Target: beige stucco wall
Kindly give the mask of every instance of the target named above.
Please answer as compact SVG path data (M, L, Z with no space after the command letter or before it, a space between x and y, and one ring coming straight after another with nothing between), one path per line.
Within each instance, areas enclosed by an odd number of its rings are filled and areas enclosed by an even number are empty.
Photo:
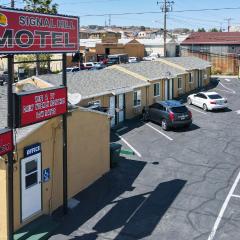
M107 115L95 112L90 112L82 109L78 109L73 112L69 113L68 120L68 198L72 197L95 181L108 171L110 167L110 155L109 151L110 133L110 123ZM20 164L23 157L23 151L24 147L37 143L41 143L42 151L42 169L51 168L51 177L50 181L42 184L43 211L39 214L50 214L57 208L62 205L62 153L63 149L62 144L62 127L61 116L49 121L30 134L17 145L17 161L14 165L14 227L16 231L27 222L21 223L20 214L21 209L20 190ZM7 230L6 205L6 170L1 160L0 165L0 182L1 186L0 205L0 223L1 235L0 239L4 239ZM33 220L39 216L33 216L28 222Z
M164 80L155 80L157 81L152 81L151 84L148 89L148 104L150 105L154 103L156 101L160 101L164 99ZM160 83L160 96L156 97L154 95L154 84L156 83Z
M143 87L141 88L137 88L134 90L141 90L141 106L139 107L135 107L133 106L134 102L133 92L129 92L125 94L125 107L126 119L130 119L135 117L141 114L142 112L142 108L145 106L147 106L147 87Z
M7 172L6 168L7 166L2 158L0 161L0 239L3 240L7 239Z

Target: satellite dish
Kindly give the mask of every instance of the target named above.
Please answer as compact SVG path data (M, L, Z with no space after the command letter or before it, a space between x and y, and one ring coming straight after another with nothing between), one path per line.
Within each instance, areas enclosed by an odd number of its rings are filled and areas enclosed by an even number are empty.
M73 94L68 93L68 102L72 105L76 105L80 103L82 97L81 96L79 93L75 93Z

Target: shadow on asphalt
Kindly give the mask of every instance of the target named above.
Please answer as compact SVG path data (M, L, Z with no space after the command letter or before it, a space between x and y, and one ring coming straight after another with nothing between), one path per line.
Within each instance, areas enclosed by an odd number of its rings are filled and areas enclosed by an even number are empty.
M232 109L228 108L225 109L213 110L210 112L215 113L226 113L224 112L228 113L226 112L232 112Z
M157 188L153 191L147 194L142 194L135 196L119 200L115 206L98 222L94 228L98 233L103 233L111 231L123 227L118 236L113 239L117 240L121 240L123 236L128 236L134 239L141 239L145 237L150 236L153 231L159 222L173 202L181 190L185 186L186 181L181 180L177 179L159 184Z
M176 132L189 132L194 131L198 129L200 129L200 127L193 123L192 123L190 127L188 128L184 127L178 128L174 128L170 129L170 131L178 133Z
M69 235L80 227L90 219L103 208L110 204L118 197L122 194L127 191L131 191L135 188L131 186L135 180L141 172L145 166L147 162L141 161L129 160L123 157L119 157L118 162L118 166L114 168L90 186L75 196L74 198L80 201L80 204L73 211L69 211L69 214L63 217L61 208L55 211L53 217L57 220L62 220L62 223L58 230L54 234L58 234ZM53 235L53 239L56 239Z
M128 236L134 239L140 239L150 235L182 189L187 182L184 180L176 179L168 182L164 182L160 184L152 191L124 198L117 198L124 193L134 191L135 187L132 186L135 180L144 168L147 162L125 159L127 158L120 157L118 166L105 175L100 179L77 195L74 198L80 201L80 204L66 216L62 217L59 213L60 209L55 212L54 216L56 220L60 221L60 226L55 232L51 239L58 239L59 235L66 236L71 235L71 239L86 240L93 240L97 239L98 235L112 231L121 229L117 237L113 239L121 240L123 236ZM94 224L97 219L95 218L104 207L112 205L112 208ZM81 227L88 222L94 226L84 226L81 232ZM78 233L73 233L79 229Z

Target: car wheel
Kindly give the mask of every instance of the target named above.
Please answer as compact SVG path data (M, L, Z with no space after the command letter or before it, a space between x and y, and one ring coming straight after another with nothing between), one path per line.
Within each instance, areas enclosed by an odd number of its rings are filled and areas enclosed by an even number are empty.
M168 124L166 120L167 119L163 119L161 123L162 127L163 130L166 131L167 131L169 127L168 128Z
M203 109L204 111L208 111L207 105L205 104L203 104Z
M192 101L191 98L187 98L189 99L187 101L189 105L192 105Z

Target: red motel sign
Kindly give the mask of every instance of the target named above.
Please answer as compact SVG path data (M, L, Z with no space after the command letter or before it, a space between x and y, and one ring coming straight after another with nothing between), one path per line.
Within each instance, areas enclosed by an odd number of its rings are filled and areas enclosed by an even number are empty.
M11 53L54 53L74 52L79 50L79 21L78 17L73 17L57 15L44 14L4 8L0 8L0 52L8 54Z
M18 93L15 94L16 97L15 122L16 127L18 128L30 125L36 123L41 122L46 120L63 114L67 112L67 87L60 87L58 88L53 88L46 90L36 92Z
M2 156L12 151L13 151L13 134L11 130L9 129L3 129L1 130L0 131L0 156Z

